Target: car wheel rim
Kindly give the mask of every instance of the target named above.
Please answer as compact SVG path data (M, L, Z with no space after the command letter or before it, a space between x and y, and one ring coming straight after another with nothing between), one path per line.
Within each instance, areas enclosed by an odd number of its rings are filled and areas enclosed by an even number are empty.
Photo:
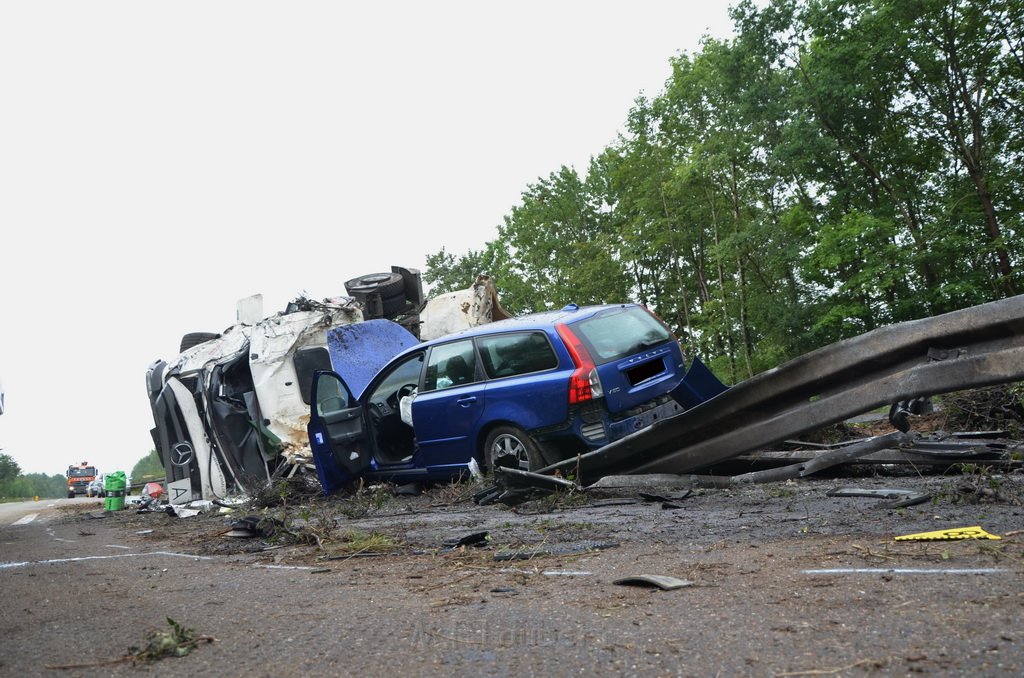
M529 470L529 457L526 449L521 440L514 436L510 435L502 435L495 439L492 449L493 457L497 457L510 454L515 456L518 461L518 465L521 470Z

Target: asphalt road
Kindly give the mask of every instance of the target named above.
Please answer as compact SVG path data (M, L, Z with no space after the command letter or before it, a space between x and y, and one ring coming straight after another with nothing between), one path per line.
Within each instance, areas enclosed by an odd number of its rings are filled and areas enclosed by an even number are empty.
M697 491L673 511L655 503L579 504L539 513L461 502L441 504L400 497L359 518L336 516L331 540L354 532L387 534L411 547L395 555L325 559L326 545L273 548L257 540L229 539L224 517L179 518L126 511L103 517L99 500L61 500L0 507L0 632L5 641L0 666L1 676L211 675L221 677L451 674L479 676L573 675L714 676L883 675L1017 676L1024 674L1024 551L1020 480L1002 477L1003 499L990 505L956 502L946 479L902 478L895 484L938 493L929 504L897 510L881 510L876 499L834 499L823 493L837 481L805 481L733 491ZM148 663L117 661L154 631L169 630L168 618L216 641L198 646L187 656ZM996 541L895 542L895 535L977 525L1004 538ZM692 583L674 590L615 584L616 579L635 574L670 575ZM482 548L439 549L443 537L487 530L493 541ZM508 545L556 552L526 560L495 560L495 554ZM604 546L584 552L556 548L588 542ZM865 479L858 484L893 485L893 480ZM312 510L323 512L339 505L326 501Z

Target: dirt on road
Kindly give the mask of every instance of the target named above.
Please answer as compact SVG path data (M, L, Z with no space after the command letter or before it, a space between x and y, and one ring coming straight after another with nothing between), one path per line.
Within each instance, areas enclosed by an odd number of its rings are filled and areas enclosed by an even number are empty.
M902 469L845 469L835 475L730 489L688 489L685 482L614 488L542 498L514 507L473 503L474 483L452 483L409 497L386 485L363 488L346 496L319 497L295 480L230 511L215 508L190 518L131 510L108 514L83 503L60 519L84 533L96 525L117 532L129 549L191 554L247 570L286 569L290 578L268 590L248 576L229 584L178 588L172 597L189 627L218 636L218 649L196 648L206 658L168 661L232 663L221 675L242 675L237 653L245 635L225 634L223 615L213 616L209 601L235 612L237 624L250 629L265 619L251 675L341 675L324 658L345 657L345 674L438 671L478 675L632 674L643 675L1020 675L1024 668L1024 474L960 465L955 474ZM891 508L878 498L828 496L839 487L904 489L930 497L914 506ZM975 527L971 540L900 541L898 536ZM678 589L615 582L636 575L662 575L686 582ZM139 607L170 599L166 594L134 588Z

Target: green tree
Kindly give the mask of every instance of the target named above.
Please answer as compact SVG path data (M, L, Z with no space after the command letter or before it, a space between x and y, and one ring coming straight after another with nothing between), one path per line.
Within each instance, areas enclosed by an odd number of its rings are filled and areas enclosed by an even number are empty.
M740 379L825 344L886 324L965 307L1017 292L1024 282L1023 184L1018 169L1024 150L1024 1L1016 0L771 0L766 4L742 0L731 10L736 36L729 40L704 40L698 53L675 56L665 90L652 98L638 97L627 115L623 135L592 158L585 180L566 166L528 186L484 250L456 258L443 250L431 258L431 279L443 286L467 270L490 272L507 307L516 312L556 307L570 301L593 303L631 299L651 306L675 329L688 350L708 358L720 377Z
M0 482L17 477L21 471L19 466L11 456L0 452Z
M153 449L144 457L135 464L131 471L131 476L133 484L147 482L162 479L166 475L164 466L156 450Z
M986 0L884 0L871 13L881 23L895 27L902 39L891 47L903 64L904 82L914 97L907 107L919 123L921 134L943 145L950 160L967 173L980 213L977 223L979 242L992 256L993 282L1000 295L1016 295L1020 274L1014 261L1020 259L1021 247L1011 251L1000 213L1000 190L1008 170L1018 177L1018 167L1004 168L1003 163L1009 159L1008 146L1020 128L1020 63L1011 52L1020 47L1020 27L1011 28L1011 15L1020 18L1020 3Z
M571 302L582 304L617 302L627 298L627 281L620 264L616 259L616 234L609 229L607 220L601 210L600 200L574 170L563 166L559 171L527 187L522 196L522 203L514 207L499 228L498 240L488 244L484 259L489 263L504 306L514 312L537 311L560 307Z
M436 295L465 289L473 285L479 275L485 271L483 251L468 251L465 255L459 256L449 253L443 246L440 251L426 257L426 269L423 276L424 280L429 286L430 294Z

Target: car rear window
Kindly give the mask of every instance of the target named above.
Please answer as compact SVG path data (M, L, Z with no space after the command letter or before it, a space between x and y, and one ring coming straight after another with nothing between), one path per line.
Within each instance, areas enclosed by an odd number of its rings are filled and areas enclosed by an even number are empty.
M602 364L634 354L672 339L672 335L662 323L649 312L641 307L631 306L603 311L593 317L572 324L573 331L585 344L596 364Z
M477 344L486 373L489 378L507 377L552 369L557 366L557 358L544 332L522 332L478 337Z

